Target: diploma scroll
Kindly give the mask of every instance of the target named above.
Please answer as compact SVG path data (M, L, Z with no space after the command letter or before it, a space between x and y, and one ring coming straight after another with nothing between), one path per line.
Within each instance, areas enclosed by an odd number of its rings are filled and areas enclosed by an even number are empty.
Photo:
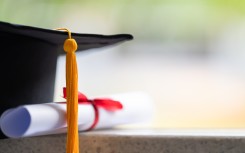
M6 136L14 138L32 136L52 134L65 133L67 129L66 116L66 103L44 103L46 104L41 104L25 105L5 111L2 115L0 119L0 125L3 132ZM119 94L105 97L115 100L120 101L123 106L123 109L116 111L109 111L102 108L98 107L99 119L95 129L108 128L118 125L148 121L152 118L153 114L153 102L150 97L146 94L140 92L131 93ZM86 104L79 104L79 116L78 121L79 131L84 131L90 128L93 123L95 119L95 115L93 105L84 103Z

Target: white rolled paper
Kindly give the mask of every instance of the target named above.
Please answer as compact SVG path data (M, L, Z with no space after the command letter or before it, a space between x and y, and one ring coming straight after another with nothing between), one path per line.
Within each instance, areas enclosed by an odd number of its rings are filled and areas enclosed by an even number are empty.
M32 136L52 134L65 133L67 129L66 116L66 104L62 103L44 103L46 104L41 104L25 105L5 111L2 115L0 119L0 125L1 129L6 136L14 138ZM118 125L133 123L136 123L144 121L150 121L153 115L153 102L150 97L146 94L139 92L134 93L129 93L113 95L104 97L113 99L121 102L123 106L123 110L118 110L114 112L104 110L104 109L99 107L99 119L98 123L94 129L109 128ZM95 118L94 109L92 105L88 104L79 104L79 114L78 121L79 131L87 130L93 123Z

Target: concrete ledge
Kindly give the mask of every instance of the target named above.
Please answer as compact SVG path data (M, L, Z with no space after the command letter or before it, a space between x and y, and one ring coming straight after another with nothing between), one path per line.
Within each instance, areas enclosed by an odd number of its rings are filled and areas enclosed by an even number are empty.
M215 153L245 153L245 131L240 130L240 131L225 130L221 131L220 130L212 131L194 131L190 130L186 131L172 130L106 130L102 131L97 131L82 133L80 135L80 152L83 153L206 153L210 152ZM4 139L0 140L0 152L7 153L65 153L65 148L66 134L60 135L54 135L34 137L25 138L17 139Z

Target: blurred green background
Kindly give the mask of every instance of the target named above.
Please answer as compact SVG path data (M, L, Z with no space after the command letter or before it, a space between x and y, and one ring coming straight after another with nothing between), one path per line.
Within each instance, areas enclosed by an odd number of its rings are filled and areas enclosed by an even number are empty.
M155 117L151 127L170 128L245 128L245 17L245 0L239 0L134 0L114 1L110 0L92 1L85 0L81 1L77 0L0 0L0 20L8 22L52 29L59 27L66 27L75 32L84 33L114 34L121 33L129 33L134 35L135 40L116 47L100 49L104 51L91 54L85 53L78 53L80 90L90 95L100 95L140 90L149 93L155 101L156 109ZM59 100L62 87L64 86L64 57L60 56L58 63L56 85L55 100Z
M134 33L139 39L162 39L166 41L185 40L202 40L218 33L224 25L228 24L234 20L238 20L244 17L245 12L244 8L245 4L244 0L159 0L135 0L131 1L127 0L123 1L104 0L98 1L91 1L85 0L81 1L77 0L22 0L18 1L12 0L0 0L0 19L4 21L21 24L36 26L46 28L53 28L64 25L75 26L81 31L88 32L97 32L101 33L108 32L125 32Z

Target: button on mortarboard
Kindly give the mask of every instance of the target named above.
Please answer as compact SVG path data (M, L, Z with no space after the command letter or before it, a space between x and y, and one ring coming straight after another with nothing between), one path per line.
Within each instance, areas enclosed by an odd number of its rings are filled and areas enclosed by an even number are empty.
M7 109L13 107L24 104L44 103L52 101L54 92L54 88L56 69L57 58L59 54L64 53L63 48L63 44L67 36L66 32L44 29L35 27L11 24L3 22L0 22L0 36L1 54L0 67L1 73L0 78L1 82L0 93L0 102L1 100L0 114ZM78 46L78 51L83 51L89 49L102 47L133 39L131 35L127 34L111 35L106 36L104 35L72 33L73 38L76 39ZM0 136L0 138L4 136Z

